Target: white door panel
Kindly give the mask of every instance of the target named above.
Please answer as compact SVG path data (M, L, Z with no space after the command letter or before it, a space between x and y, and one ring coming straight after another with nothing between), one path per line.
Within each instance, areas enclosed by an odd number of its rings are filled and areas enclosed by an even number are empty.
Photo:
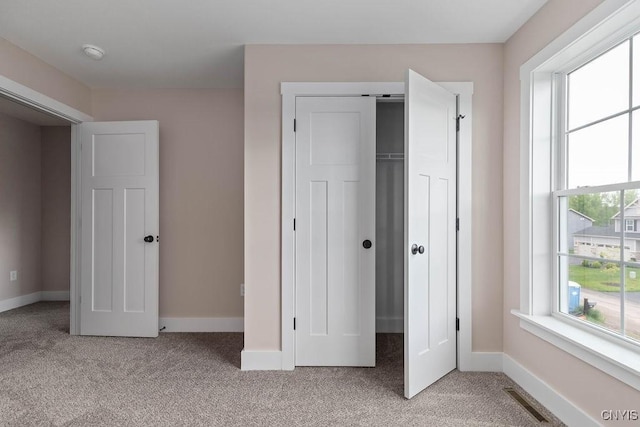
M158 121L140 121L136 122L88 122L80 125L82 167L81 186L81 317L80 334L87 335L129 336L153 337L158 335L158 244L156 240L159 233L158 194ZM145 242L144 238L149 235L153 237L153 242Z
M410 398L452 370L456 368L456 127L456 96L409 69L407 73L405 100L405 376L405 397Z
M375 366L375 216L375 99L371 98L296 98L296 314L296 366ZM373 241L373 247L365 249L362 242L367 239Z

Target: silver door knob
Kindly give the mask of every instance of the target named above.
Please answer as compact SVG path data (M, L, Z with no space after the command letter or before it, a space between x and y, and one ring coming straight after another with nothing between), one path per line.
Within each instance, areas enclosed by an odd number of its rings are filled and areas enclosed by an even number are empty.
M423 254L425 250L423 245L418 246L417 244L413 244L411 248L411 251L413 255L419 254Z

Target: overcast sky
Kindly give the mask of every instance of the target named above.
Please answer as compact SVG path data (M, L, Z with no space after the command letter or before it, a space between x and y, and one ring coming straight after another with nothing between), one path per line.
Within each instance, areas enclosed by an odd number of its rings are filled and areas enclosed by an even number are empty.
M568 129L571 130L627 109L629 105L629 47L630 43L627 41L570 74L568 103L569 107ZM569 188L624 182L628 179L629 133L629 116L625 115L570 133L568 139L569 175ZM634 142L632 176L632 180L640 180L640 113L634 113L633 138ZM633 106L640 104L640 48L636 46L640 41L637 35L634 39L634 71Z

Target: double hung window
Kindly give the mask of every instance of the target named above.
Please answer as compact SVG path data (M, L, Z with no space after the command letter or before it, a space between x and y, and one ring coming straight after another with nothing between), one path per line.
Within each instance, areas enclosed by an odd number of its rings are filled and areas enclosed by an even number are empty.
M557 93L556 126L554 198L556 241L556 250L554 272L557 282L554 312L569 319L577 321L632 344L640 344L640 233L636 232L635 222L640 220L640 36L636 35L628 38L567 72L557 73L555 86Z

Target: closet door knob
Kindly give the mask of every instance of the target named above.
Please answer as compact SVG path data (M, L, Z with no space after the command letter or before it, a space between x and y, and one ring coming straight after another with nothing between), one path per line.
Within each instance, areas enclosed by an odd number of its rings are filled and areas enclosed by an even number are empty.
M418 254L423 254L425 250L423 245L418 246L417 244L413 244L411 248L411 253L414 255Z
M366 249L368 249L372 247L372 243L369 239L363 241L363 247Z
M148 243L150 243L154 241L154 237L151 235L147 235L149 236L144 237L144 241Z

